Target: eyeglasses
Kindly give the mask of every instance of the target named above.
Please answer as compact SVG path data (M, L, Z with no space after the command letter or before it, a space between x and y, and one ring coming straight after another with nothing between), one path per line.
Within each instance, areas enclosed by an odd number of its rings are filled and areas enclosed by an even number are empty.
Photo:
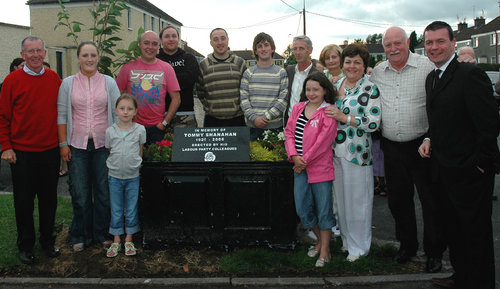
M38 49L29 49L31 50L23 51L27 54L40 54L44 52L46 50Z
M160 43L155 41L151 42L146 40L147 41L143 41L142 43L147 46L149 45L153 45L151 46L155 47L160 45Z

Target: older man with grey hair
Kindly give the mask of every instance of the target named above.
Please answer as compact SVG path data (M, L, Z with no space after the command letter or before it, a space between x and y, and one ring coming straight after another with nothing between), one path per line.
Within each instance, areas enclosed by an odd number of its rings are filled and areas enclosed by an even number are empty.
M14 206L16 215L18 256L22 263L31 264L35 263L34 248L36 237L33 215L35 195L38 199L40 242L42 248L48 257L55 257L60 254L59 249L55 244L54 226L57 204L57 188L60 157L59 152L59 142L57 134L57 100L58 92L61 81L59 77L54 71L44 68L43 62L47 52L42 39L36 36L28 36L21 42L21 55L25 62L24 67L13 72L6 77L0 95L0 143L2 151L1 159L10 162L13 186Z
M382 119L381 125L382 135L381 145L384 152L384 161L388 194L388 204L395 221L396 237L400 243L400 248L395 259L398 263L405 263L415 256L419 246L417 235L416 215L414 205L414 187L416 186L422 207L424 226L424 250L427 256L426 271L431 273L440 271L442 266L441 262L442 254L446 248L437 211L435 189L430 176L430 161L419 156L418 149L425 137L428 130L428 122L426 112L426 103L425 80L429 72L433 69L433 65L427 57L409 52L409 40L404 30L398 27L390 27L384 33L382 43L388 59L373 69L370 79L380 88Z
M287 107L285 111L285 125L288 118L294 105L300 101L300 95L305 78L312 73L318 71L312 64L310 56L313 49L312 42L308 36L303 35L294 37L293 42L293 50L297 63L296 65L289 65L286 69L289 81L288 84Z
M472 58L472 61L470 63L476 64L475 53L473 48L469 46L463 46L458 49L457 54L459 57L462 56L467 55Z

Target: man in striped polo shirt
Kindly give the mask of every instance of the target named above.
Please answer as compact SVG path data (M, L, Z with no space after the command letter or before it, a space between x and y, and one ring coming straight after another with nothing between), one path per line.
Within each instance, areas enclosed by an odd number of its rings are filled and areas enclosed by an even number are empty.
M241 80L240 91L241 107L244 113L247 125L250 127L250 141L255 140L261 136L265 130L282 130L283 124L283 112L285 111L287 103L286 98L288 90L288 79L286 71L281 67L273 64L273 57L275 50L275 44L273 38L269 35L263 32L254 37L253 50L257 63L245 71Z
M245 60L229 51L228 44L229 39L226 31L221 28L215 28L210 34L210 43L214 51L201 61L200 66L200 76L197 87L198 97L202 103L204 108L205 113L204 127L245 126L243 113L240 107L240 99L239 90L241 77L246 68Z

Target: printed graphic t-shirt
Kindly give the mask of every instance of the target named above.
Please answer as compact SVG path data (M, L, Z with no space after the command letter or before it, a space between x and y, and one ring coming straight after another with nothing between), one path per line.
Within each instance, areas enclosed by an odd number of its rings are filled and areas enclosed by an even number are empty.
M165 99L168 92L181 91L174 71L171 65L161 60L157 59L156 63L152 64L145 63L139 58L124 65L117 76L116 81L120 91L126 91L135 97L138 103L137 122L146 127L153 126L163 121L165 110Z

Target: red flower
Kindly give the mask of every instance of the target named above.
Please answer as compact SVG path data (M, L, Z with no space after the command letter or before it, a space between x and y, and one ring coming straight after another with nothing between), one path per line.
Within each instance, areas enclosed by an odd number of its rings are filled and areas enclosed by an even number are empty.
M171 147L172 143L172 141L164 139L165 140L159 141L161 142L156 142L156 144L160 146L164 146Z

